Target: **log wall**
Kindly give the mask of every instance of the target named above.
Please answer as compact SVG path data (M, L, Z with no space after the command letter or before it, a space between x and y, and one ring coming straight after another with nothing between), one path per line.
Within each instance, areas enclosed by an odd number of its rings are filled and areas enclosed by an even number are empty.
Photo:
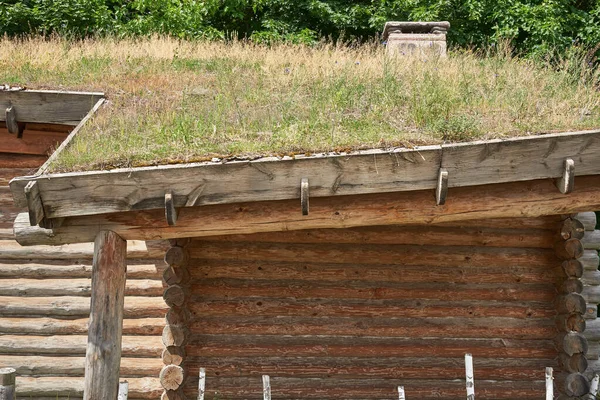
M182 306L188 313L185 320L176 320L173 324L184 324L182 360L176 359L183 371L171 367L167 398L196 398L199 368L206 368L206 392L227 399L262 398L261 374L269 374L274 398L396 398L398 385L404 385L407 398L428 399L464 399L464 353L473 353L477 397L483 399L544 398L544 367L553 367L560 375L564 370L558 360L558 298L567 277L554 247L562 220L561 216L532 219L493 220L429 227L400 226L287 232L195 239L185 246L189 279L181 292ZM587 272L597 268L597 255L586 252L580 260Z
M45 156L0 154L0 367L9 366L17 369L17 397L27 399L81 399L83 392L85 358L90 300L91 269L93 252L93 243L52 247L48 246L20 247L13 238L12 222L17 213L25 211L14 207L7 183L12 177L30 174L46 160ZM162 390L157 377L163 365L160 357L162 348L161 337L167 307L162 299L162 278L164 247L161 243L134 242L128 242L128 262L122 349L121 378L129 381L129 399L159 399Z

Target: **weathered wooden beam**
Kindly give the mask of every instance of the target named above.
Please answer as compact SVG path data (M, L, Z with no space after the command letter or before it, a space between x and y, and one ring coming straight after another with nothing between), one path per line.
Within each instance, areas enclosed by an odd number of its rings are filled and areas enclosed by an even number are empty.
M23 90L21 91L0 91L0 109L6 109L12 106L18 109L19 121L26 122L47 123L69 125L77 125L80 121L99 99L103 97L103 93L80 92ZM4 113L0 113L0 121L6 121L7 117Z
M574 187L575 169L575 165L573 159L568 158L564 162L564 166L563 173L560 179L556 179L556 184L560 192L564 194L568 194L571 193Z
M331 228L344 228L362 226L407 224L430 224L491 218L535 217L575 212L582 210L600 208L600 176L579 177L580 184L570 196L560 195L550 180L544 180L452 189L452 203L439 208L431 198L431 191L422 191L311 199L311 213L307 216L299 216L297 201L260 202L185 208L180 210L180 218L177 226L171 228L165 223L163 210L145 211L106 215L67 218L61 227L54 230L31 227L26 214L18 216L14 224L16 239L21 245L78 243L92 241L97 231L110 229L126 239L141 239L145 240L239 234L288 230Z
M167 222L169 226L175 226L177 221L178 214L176 209L174 203L173 195L171 191L168 191L165 195L165 215Z
M5 114L5 121L8 132L12 134L16 134L18 139L22 137L24 125L18 122L16 116L16 112L15 107L11 105L6 109Z
M445 204L446 199L448 190L448 171L443 168L439 170L438 180L436 188L436 204L441 205Z
M102 231L97 234L94 245L94 253L92 275L92 288L88 340L86 355L84 392L84 400L107 399L113 399L117 397L119 389L119 373L121 357L121 351L125 285L126 279L126 252L127 242L112 231Z
M31 226L38 225L44 217L44 211L39 189L38 183L32 181L24 188L24 192L27 199L29 219Z
M600 131L588 131L469 143L419 147L414 149L370 150L347 154L310 156L282 159L271 157L250 161L212 162L104 171L80 172L14 178L10 184L17 206L26 206L22 188L31 180L37 180L50 218L164 208L164 194L168 189L178 194L175 200L175 207L236 203L244 201L266 201L298 199L298 183L303 177L310 180L312 198L323 197L437 189L440 165L452 176L448 183L449 188L564 177L565 158L577 154L577 176L600 174L600 164L596 161L600 150ZM111 187L110 192L101 188ZM428 202L434 202L430 195Z
M307 178L302 178L301 183L300 191L301 207L302 215L308 215L309 211L309 182Z
M581 221L584 226L586 231L591 231L595 230L595 227L597 222L596 213L593 211L590 211L586 212L582 212L577 214L576 218L580 221Z

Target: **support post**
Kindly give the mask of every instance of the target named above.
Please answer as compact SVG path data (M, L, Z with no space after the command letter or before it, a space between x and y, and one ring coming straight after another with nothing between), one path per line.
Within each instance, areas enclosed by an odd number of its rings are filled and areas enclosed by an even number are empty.
M546 367L545 372L545 376L546 396L546 400L553 400L554 398L554 392L553 383L554 385L553 379L554 381L553 374L553 368L551 367Z
M13 368L0 368L0 400L13 400L16 398L15 393L15 384L16 370Z
M465 356L465 364L466 382L466 386L467 400L475 400L474 382L474 378L473 359L471 354L467 353Z
M92 272L92 286L88 338L85 367L84 394L84 400L110 399L116 399L119 391L119 374L121 355L124 298L126 276L126 252L127 242L114 232L110 231L100 231L95 239Z
M269 375L264 375L262 376L263 386L263 400L271 400L271 392L270 379Z

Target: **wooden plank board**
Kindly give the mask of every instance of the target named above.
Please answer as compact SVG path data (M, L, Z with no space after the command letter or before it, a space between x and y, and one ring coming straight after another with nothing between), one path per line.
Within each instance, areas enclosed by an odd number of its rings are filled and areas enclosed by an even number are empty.
M314 198L311 202L311 213L303 217L299 212L297 201L260 202L184 208L180 210L177 227L168 226L164 216L164 209L147 211L67 218L59 229L49 230L30 226L27 214L16 218L14 227L17 241L23 245L76 243L92 241L96 232L104 229L114 231L126 239L164 239L309 229L332 228L344 228L362 226L410 224L432 224L448 222L492 218L534 217L567 213L600 208L600 176L580 177L573 193L567 196L559 193L551 180L542 180L450 189L454 199L443 206L437 206L431 201L432 191L421 191L327 198Z
M0 91L0 109L3 110L11 106L15 109L17 121L67 125L77 125L81 119L85 116L98 100L104 97L104 93L79 92L57 91L45 91L25 90L23 91ZM5 114L3 111L0 115L0 121L5 121Z
M269 201L299 198L301 178L308 178L311 183L311 198L321 197L435 189L440 165L449 172L448 188L561 177L565 158L575 159L575 172L578 176L600 174L600 165L597 161L597 155L600 151L600 131L586 131L508 139L407 149L361 151L354 154L326 155L280 159L272 157L249 161L233 161L225 163L202 163L101 171L49 174L42 177L18 177L10 183L17 204L24 205L23 188L30 180L38 180L48 218L164 208L164 195L169 190L173 191L175 207L257 201ZM451 189L447 197L449 205L454 201ZM435 204L433 190L428 201Z

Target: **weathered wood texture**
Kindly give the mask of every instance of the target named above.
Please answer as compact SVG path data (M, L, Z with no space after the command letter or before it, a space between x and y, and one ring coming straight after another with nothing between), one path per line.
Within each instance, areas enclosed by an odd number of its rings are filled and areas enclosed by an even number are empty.
M0 109L4 110L11 106L15 109L17 122L27 122L57 124L66 125L77 125L80 121L103 95L102 93L82 93L59 91L0 91ZM5 113L0 113L0 121L5 121Z
M102 229L114 231L127 240L211 236L232 234L327 228L344 228L361 226L434 224L479 219L533 217L600 208L600 176L579 177L575 191L567 196L560 194L550 180L546 180L451 189L453 200L442 206L436 206L429 191L422 191L312 199L309 216L299 215L297 201L261 202L184 208L180 210L177 227L169 227L165 220L163 210L67 218L61 227L52 231L30 226L27 217L19 216L15 222L16 239L23 245L42 244L55 244L91 241L95 233Z
M16 176L30 174L45 161L46 157L16 155L3 153L0 157L0 366L11 365L17 369L19 398L39 400L78 399L82 397L84 369L90 307L90 287L92 268L93 243L54 247L42 246L22 247L15 242L12 227L14 215L24 210L15 208L8 187L9 180ZM121 377L130 381L129 399L159 398L161 389L157 376L162 368L161 353L162 345L161 336L165 322L166 305L162 299L162 280L164 251L168 246L158 242L129 241L128 248L127 284L125 291Z
M46 175L42 177L21 177L10 183L18 205L24 205L23 188L31 180L38 180L48 218L142 210L159 209L164 213L165 192L172 191L175 207L187 207L211 204L236 203L244 201L269 201L294 199L298 216L302 218L297 200L300 196L300 182L304 177L310 181L311 202L317 197L423 190L427 190L429 203L436 207L434 191L437 185L439 168L444 168L449 174L448 187L452 188L562 177L566 158L573 157L578 176L600 174L600 165L597 161L597 155L600 150L600 131L554 134L480 142L423 147L414 149L372 150L350 155L313 156L282 160L273 157L250 161L234 161L226 163L207 163ZM448 204L455 202L454 194L451 189L448 194Z
M434 399L464 399L464 353L473 353L479 399L544 398L544 367L561 371L555 342L557 286L567 277L554 250L554 238L561 224L559 216L546 226L513 223L490 228L486 220L461 226L382 227L302 231L194 239L188 246L191 302L186 303L190 313L188 343L185 348L185 391L189 398L197 395L199 368L206 368L206 385L229 399L261 398L260 375L271 375L274 398L397 398L397 386L404 385L407 398ZM568 320L564 324L579 325L581 320Z
M0 137L2 137L0 144L0 153L6 153L23 154L47 156L55 149L59 146L62 141L66 138L68 134L64 132L45 131L30 129L27 127L23 130L21 139L14 135L10 135L7 129L0 126ZM24 174L18 174L17 176L21 176Z

